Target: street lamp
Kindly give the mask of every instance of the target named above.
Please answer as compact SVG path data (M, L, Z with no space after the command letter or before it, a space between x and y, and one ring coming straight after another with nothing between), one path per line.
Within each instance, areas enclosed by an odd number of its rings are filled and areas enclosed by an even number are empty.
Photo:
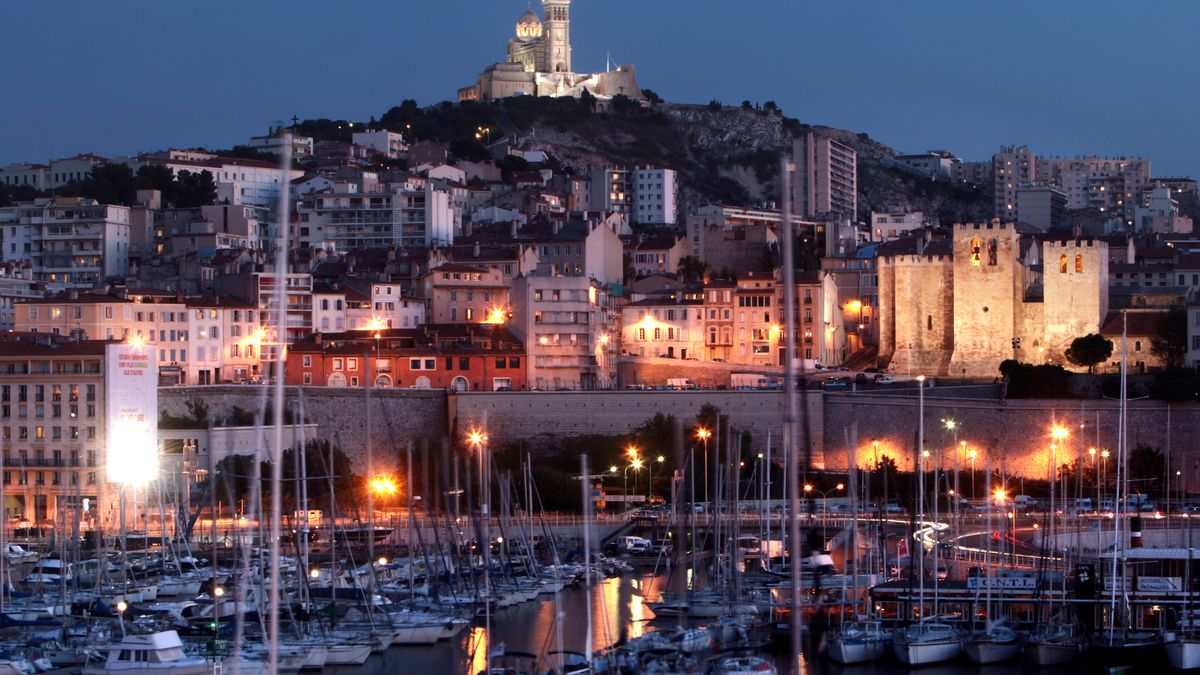
M641 458L634 457L630 464L626 466L623 472L623 498L627 507L629 503L628 495L627 478L628 470L631 468L635 470L635 473L641 469L643 465ZM635 488L636 486L636 474L635 476Z
M702 426L697 429L696 433L697 437L702 441L704 450L703 457L703 481L705 501L707 503L708 475L708 440L712 435L712 431ZM693 479L692 493L694 498L694 481Z
M968 454L971 462L971 471L972 493L972 500L976 499L975 467L975 463L978 453L975 448L970 449Z
M659 455L654 461L649 463L648 472L648 487L647 500L648 504L652 500L653 480L653 466L655 462L661 464L665 462L665 458L663 455Z
M805 492L810 494L814 493L820 495L822 499L822 546L824 549L826 540L827 528L827 522L826 518L828 511L827 499L828 494L846 489L844 483L838 483L834 488L827 490L818 490L811 484L805 484L803 488Z

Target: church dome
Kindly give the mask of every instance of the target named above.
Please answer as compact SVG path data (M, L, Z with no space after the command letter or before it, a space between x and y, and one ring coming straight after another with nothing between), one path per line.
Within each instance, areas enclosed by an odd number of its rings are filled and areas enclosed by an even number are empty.
M516 36L519 38L532 38L541 37L543 33L543 26L541 20L535 13L530 10L526 10L519 19L516 25Z

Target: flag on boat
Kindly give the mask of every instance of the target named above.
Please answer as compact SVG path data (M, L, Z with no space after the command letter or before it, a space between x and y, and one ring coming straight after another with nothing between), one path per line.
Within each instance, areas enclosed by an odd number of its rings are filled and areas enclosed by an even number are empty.
M900 557L904 557L909 555L909 550L907 540L907 538L903 538L898 541L897 547L897 555Z
M506 646L504 642L500 642L490 649L488 653L490 658L500 657L505 655L506 651Z

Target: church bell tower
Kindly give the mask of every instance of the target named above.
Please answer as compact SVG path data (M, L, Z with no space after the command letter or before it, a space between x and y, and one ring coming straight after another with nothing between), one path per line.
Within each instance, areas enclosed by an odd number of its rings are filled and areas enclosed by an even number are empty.
M543 0L543 8L545 33L543 37L546 51L546 64L548 72L571 72L570 17L570 8L571 0Z

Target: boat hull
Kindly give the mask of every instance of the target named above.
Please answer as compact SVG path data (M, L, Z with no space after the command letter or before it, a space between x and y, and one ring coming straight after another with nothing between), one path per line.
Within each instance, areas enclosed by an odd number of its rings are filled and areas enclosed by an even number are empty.
M1177 640L1165 643L1165 649L1168 662L1172 668L1179 670L1193 670L1200 669L1200 640Z
M897 658L903 663L916 666L943 662L955 659L962 653L962 645L961 640L953 640L921 641L894 641L894 652Z
M968 640L963 649L970 661L980 665L1004 662L1018 658L1021 653L1021 644L1015 641Z
M850 665L875 661L887 655L889 651L890 640L885 638L843 638L835 636L828 641L827 654L831 661L843 665Z

